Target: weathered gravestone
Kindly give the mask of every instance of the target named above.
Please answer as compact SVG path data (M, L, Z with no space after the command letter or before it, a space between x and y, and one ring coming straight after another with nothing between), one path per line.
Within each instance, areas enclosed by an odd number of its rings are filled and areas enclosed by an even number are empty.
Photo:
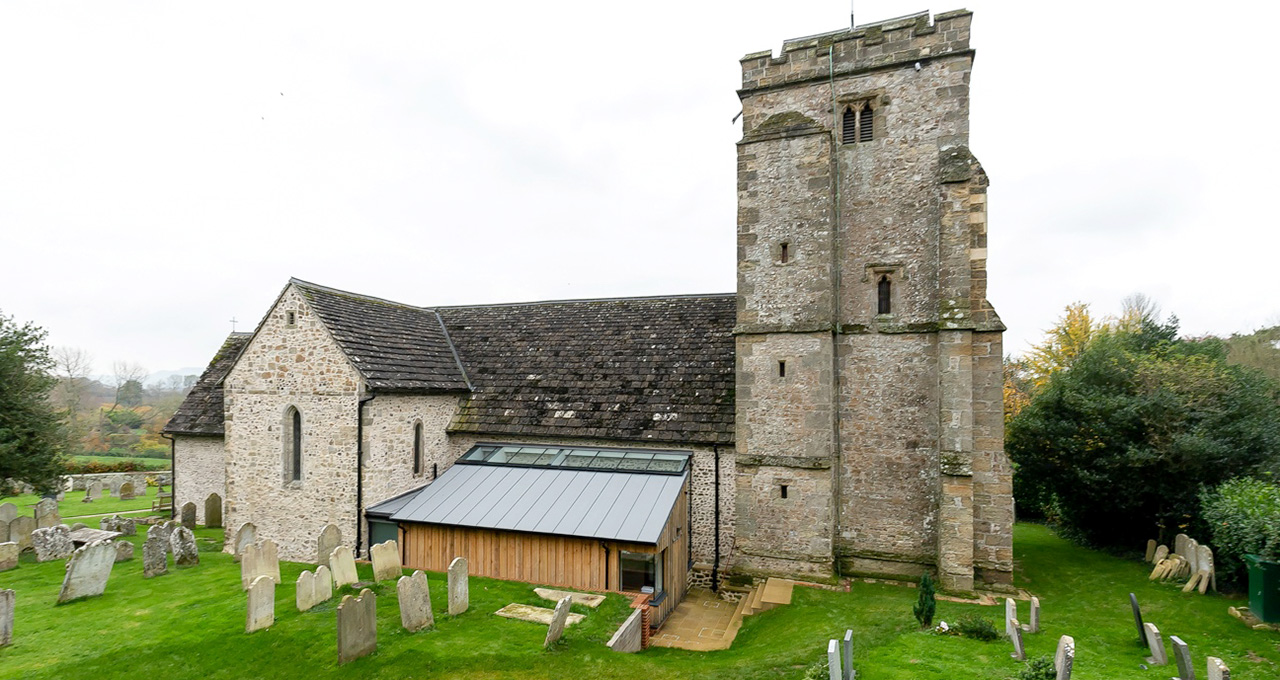
M188 529L194 529L197 525L197 508L194 502L188 502L181 505L180 518L180 522L182 526Z
M0 571L4 571L18 567L20 551L16 542L4 542L0 544Z
M70 532L74 532L88 527L85 523L77 522L70 525L69 530Z
M322 529L317 540L316 564L328 564L330 558L334 549L343 544L341 531L335 524L328 524Z
M46 497L36 504L34 516L37 528L49 528L58 526L62 523L58 511L57 501Z
M89 485L86 491L86 497L96 499L101 498L103 494L103 485L101 481L95 481Z
M204 503L204 523L206 528L222 528L223 524L222 515L222 499L216 492L208 496Z
M1161 634L1157 627L1153 624L1148 622L1144 624L1147 642L1151 656L1147 658L1147 662L1154 665L1167 665L1168 661L1167 655Z
M1199 555L1198 549L1199 545L1195 539L1189 537L1186 547L1186 552L1183 556L1186 558L1191 574L1195 574L1199 569L1198 563Z
M1013 651L1010 656L1018 661L1025 661L1026 658L1021 626L1016 618L1011 620L1010 631L1010 637L1013 647Z
M337 609L337 640L339 665L375 652L377 643L376 618L376 595L367 588L361 591L359 597L353 597L349 594L344 596Z
M1149 563L1153 561L1157 544L1157 542L1153 539L1148 539L1144 560Z
M236 561L240 561L246 548L257 541L256 534L257 529L255 525L249 521L240 526L236 533L234 544L234 557Z
M828 668L828 674L829 680L843 680L843 673L841 667L841 659L837 641L832 638L829 642L827 650Z
M266 576L272 579L273 583L277 583L281 581L278 558L278 552L276 544L268 538L247 547L242 557L242 584L245 589L249 588L258 576Z
M82 598L103 595L116 555L116 550L111 540L94 542L77 549L68 560L61 590L57 600L59 604Z
M1170 552L1168 547L1164 545L1159 545L1156 549L1152 562L1157 565L1168 557Z
M1005 630L1006 636L1012 638L1017 615L1016 602L1011 598L1006 598L1005 603Z
M48 528L39 528L32 532L31 537L32 546L35 550L37 561L42 562L68 558L75 549L70 537L70 529L63 524Z
M134 559L135 547L130 541L119 540L114 542L115 552L116 550L115 562L121 562Z
M10 522L18 517L18 508L13 502L6 502L4 503L0 503L0 522Z
M1207 674L1208 680L1230 680L1230 672L1228 668L1221 659L1214 657L1207 657Z
M1175 662L1178 669L1179 680L1195 680L1195 674L1188 646L1182 639L1175 635L1170 635L1170 642L1173 648Z
M10 527L9 529L10 522L5 520L0 520L0 542L8 542L11 540L10 535Z
M563 633L570 610L572 602L572 596L566 596L556 604L544 643L544 648L550 648L553 644L559 640Z
M453 617L466 611L469 607L469 595L468 564L466 559L462 557L456 557L449 565L447 575L448 605L448 613Z
M33 548L32 534L36 528L36 524L34 518L26 516L20 516L11 521L9 525L9 540L18 544L20 552L29 549Z
M157 531L166 550L171 552L171 538L173 533L176 528L180 527L180 523L170 520L152 526L148 531L148 537L152 531Z
M853 630L846 630L842 643L842 680L854 680L856 673L853 669L852 646L852 642Z
M0 648L11 644L16 604L16 591L9 589L0 589Z
M247 606L246 633L251 633L258 630L267 628L274 624L275 583L269 576L261 575L254 579L247 590Z
M1181 533L1176 535L1174 544L1173 553L1185 557L1186 555L1186 549L1189 538L1186 534Z
M314 572L304 570L299 576L296 583L296 604L299 611L307 611L317 605L328 600L332 597L332 580L329 568L321 564Z
M1070 636L1064 635L1060 638L1054 660L1054 668L1056 672L1055 680L1070 680L1074 663L1075 649L1074 639Z
M372 546L370 551L374 574L374 582L396 579L403 574L399 550L396 541L390 540Z
M135 485L131 482L126 481L121 484L118 489L118 498L123 501L134 500L137 494L135 490Z
M1138 635L1138 645L1146 645L1146 634L1141 613L1138 602L1134 593L1130 593L1129 596L1133 615Z
M100 526L102 530L118 532L123 535L136 535L136 524L134 520L130 518L122 518L117 515L113 516L100 519Z
M148 529L146 539L143 546L143 574L146 579L167 573L168 552L169 550L168 541L165 537L165 533L161 525L153 525Z
M1030 600L1030 608L1029 623L1022 626L1024 631L1034 634L1039 632L1040 608L1040 603L1037 597L1033 596Z
M339 546L332 551L329 561L335 587L353 584L359 580L352 550L349 546Z
M1216 569L1213 552L1208 545L1201 545L1199 548L1200 555L1199 560L1201 571L1207 575L1199 583L1199 592L1202 594L1206 593L1208 587L1212 587L1215 592L1217 591L1216 584Z
M411 576L401 576L397 583L397 589L402 625L408 632L414 632L434 626L434 622L427 577L421 570L415 570Z
M185 567L199 565L198 549L193 532L185 526L180 526L171 533L170 540L170 547L173 554L176 567Z

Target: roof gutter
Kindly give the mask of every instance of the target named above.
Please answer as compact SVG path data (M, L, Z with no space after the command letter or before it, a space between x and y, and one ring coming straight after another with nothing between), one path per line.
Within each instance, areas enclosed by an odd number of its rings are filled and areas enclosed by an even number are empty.
M356 548L355 552L357 556L362 554L363 540L363 527L364 523L363 512L363 418L364 406L375 398L377 394L371 394L360 399L357 406L357 438L356 463L357 485L356 512Z
M173 502L171 504L171 519L177 516L177 481L176 440L172 435L162 432L161 436L170 441L171 459L171 482Z

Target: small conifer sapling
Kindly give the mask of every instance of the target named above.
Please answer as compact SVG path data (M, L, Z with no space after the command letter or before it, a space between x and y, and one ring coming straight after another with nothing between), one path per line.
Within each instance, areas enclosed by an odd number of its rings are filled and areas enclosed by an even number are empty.
M913 608L913 612L922 628L931 626L936 608L935 589L931 578L927 573L922 576L919 587L918 601Z

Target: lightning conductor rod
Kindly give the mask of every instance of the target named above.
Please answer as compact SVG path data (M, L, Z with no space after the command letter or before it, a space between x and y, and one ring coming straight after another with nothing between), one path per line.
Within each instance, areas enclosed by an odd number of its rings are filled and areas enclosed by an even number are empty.
M854 8L855 0L850 0L850 26L855 27L856 25Z

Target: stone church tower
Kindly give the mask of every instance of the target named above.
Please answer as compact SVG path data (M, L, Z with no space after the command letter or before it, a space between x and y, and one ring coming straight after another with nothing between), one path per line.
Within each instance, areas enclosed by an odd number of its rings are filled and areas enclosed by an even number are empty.
M735 569L818 575L869 573L909 576L935 570L945 588L967 590L976 582L1011 582L1013 509L1010 466L1003 452L1002 324L986 298L986 175L968 149L971 12L953 11L930 18L927 13L786 42L778 58L766 51L742 58L744 136L738 146L738 239Z

